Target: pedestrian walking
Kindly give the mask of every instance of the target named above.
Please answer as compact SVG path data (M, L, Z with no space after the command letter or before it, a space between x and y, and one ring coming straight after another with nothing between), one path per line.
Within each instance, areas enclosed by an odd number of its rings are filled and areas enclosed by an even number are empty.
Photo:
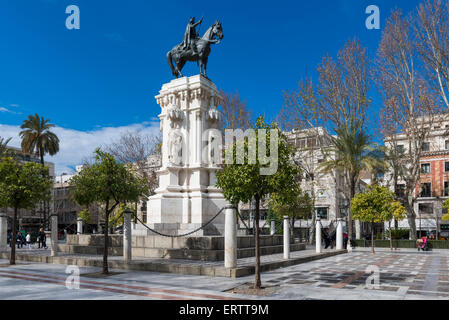
M31 248L31 237L30 233L27 233L25 240L26 238L26 245L28 250L32 249Z
M45 232L44 234L43 228L40 228L38 235L38 248L44 248L46 247L45 242Z

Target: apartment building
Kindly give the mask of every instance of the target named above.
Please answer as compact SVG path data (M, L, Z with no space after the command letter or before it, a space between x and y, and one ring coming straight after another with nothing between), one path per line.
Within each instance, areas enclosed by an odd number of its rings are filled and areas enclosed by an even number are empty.
M420 177L414 192L415 200L414 207L416 215L416 224L418 235L425 235L434 234L438 230L439 235L444 238L449 238L449 222L441 220L442 215L448 211L442 208L443 202L449 198L449 135L447 134L449 129L449 119L445 116L440 116L431 124L430 133L422 147L420 161ZM400 134L394 137L397 148L406 151L408 150L408 139L404 134ZM398 223L399 227L404 228L409 228L408 221L404 220ZM399 191L405 187L405 183L399 179L397 188ZM391 147L393 145L386 140L386 145Z

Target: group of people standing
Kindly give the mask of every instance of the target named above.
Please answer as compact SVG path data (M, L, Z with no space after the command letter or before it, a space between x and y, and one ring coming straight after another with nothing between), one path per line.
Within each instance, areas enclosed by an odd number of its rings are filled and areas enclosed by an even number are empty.
M27 232L23 230L22 231L18 231L16 235L16 241L17 249L23 248L25 244L27 249L31 249L32 239L31 241L31 236L30 232ZM42 248L47 249L46 240L46 236L44 231L42 227L38 232L37 236L38 248ZM8 233L8 242L10 247L12 247L12 233Z
M325 246L325 250L326 249L330 246L332 250L335 245L336 239L336 228L335 226L334 228L332 223L328 230L332 230L328 233L325 229L322 229L322 233ZM348 238L348 234L345 232L343 232L343 248L345 249L347 248Z

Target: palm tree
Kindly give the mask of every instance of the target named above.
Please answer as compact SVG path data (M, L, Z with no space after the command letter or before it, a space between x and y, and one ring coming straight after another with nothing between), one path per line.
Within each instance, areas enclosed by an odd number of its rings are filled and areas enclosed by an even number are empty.
M24 120L21 128L25 130L20 131L20 136L22 139L21 147L23 152L31 154L33 153L39 156L42 165L44 165L44 154L55 155L59 150L59 138L54 133L49 130L56 125L49 123L49 119L45 119L37 114L33 115L29 115L27 120Z
M360 126L354 125L349 125L335 129L337 136L332 138L333 144L330 149L334 154L334 158L322 163L320 167L325 172L331 172L337 169L344 174L348 186L347 193L350 202L354 198L356 191L356 187L360 179L360 173L365 170L371 172L375 172L380 168L384 168L385 164L383 160L383 154L380 149L375 147L368 134L363 131ZM352 214L350 205L348 215L348 240L349 246L352 236Z
M3 156L8 156L10 152L9 148L7 146L11 139L12 138L5 139L0 137L0 158L5 157Z
M21 128L24 129L19 134L22 139L21 148L24 153L32 154L34 153L40 157L40 161L43 166L45 165L44 158L44 154L55 155L59 150L59 139L54 133L49 130L56 125L49 123L49 119L45 119L37 114L33 115L29 115L27 119L23 121ZM43 218L44 225L48 225L47 215L49 204L46 202L44 203Z

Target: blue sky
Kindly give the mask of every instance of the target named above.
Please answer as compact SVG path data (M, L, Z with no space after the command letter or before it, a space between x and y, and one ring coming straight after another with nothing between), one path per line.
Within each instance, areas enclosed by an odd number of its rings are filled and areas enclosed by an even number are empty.
M58 131L65 140L60 155L48 160L56 162L58 173L72 170L82 156L88 156L95 144L106 143L127 129L154 132L158 129L156 118L160 110L154 99L162 85L172 79L165 57L166 52L182 40L184 30L190 16L204 17L201 33L217 19L223 23L224 39L219 45L213 46L208 67L208 74L218 87L229 92L239 91L255 114L273 118L283 105L282 91L295 88L300 78L311 74L326 52L334 56L349 38L358 37L374 57L382 30L367 30L365 26L365 8L372 3L380 8L382 26L392 7L398 7L407 12L416 8L418 1L390 0L243 1L159 1L137 0L120 1L86 0L0 0L0 136L14 136L13 145L18 145L17 129L28 114L37 113L49 119L58 126ZM66 7L72 3L80 7L80 30L69 30L65 27ZM197 64L190 63L184 69L184 75L198 74ZM381 103L374 91L373 117L377 117L377 111Z

